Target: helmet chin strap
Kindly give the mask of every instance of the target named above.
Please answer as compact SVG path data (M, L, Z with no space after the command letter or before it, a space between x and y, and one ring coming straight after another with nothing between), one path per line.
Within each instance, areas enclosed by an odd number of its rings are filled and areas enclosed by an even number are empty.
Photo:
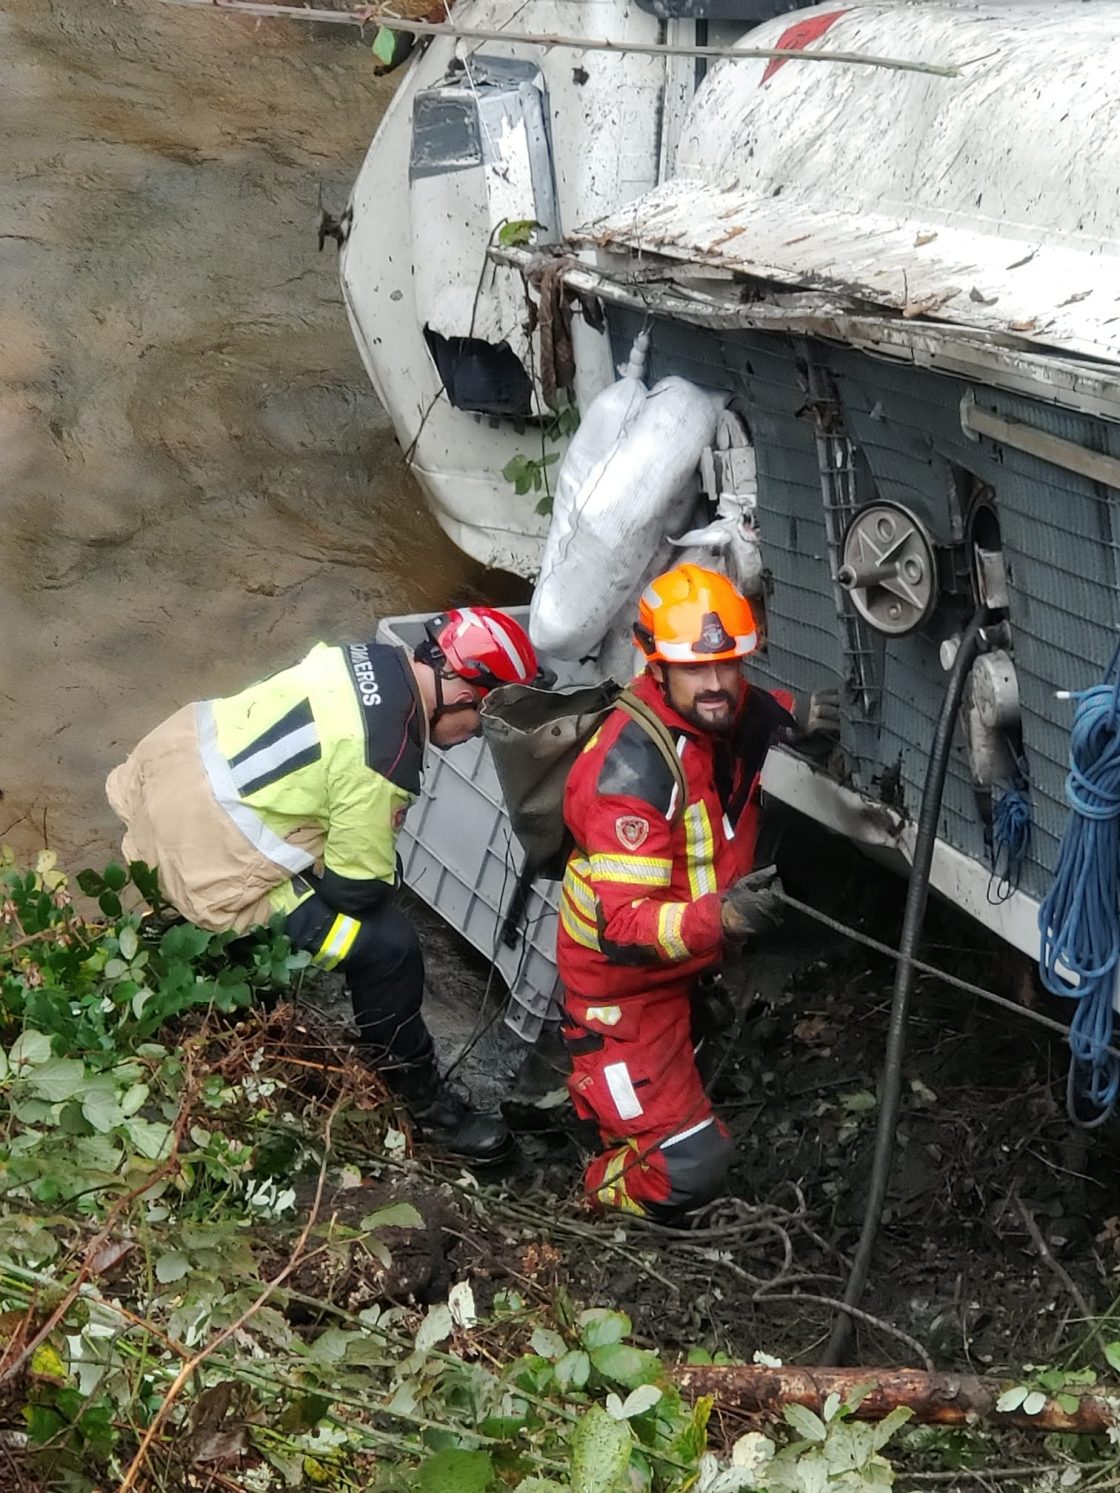
M470 710L477 710L477 703L472 700L449 703L445 701L443 685L445 677L458 678L454 673L447 677L438 667L433 665L436 705L429 718L429 727L433 732L440 720L452 715Z

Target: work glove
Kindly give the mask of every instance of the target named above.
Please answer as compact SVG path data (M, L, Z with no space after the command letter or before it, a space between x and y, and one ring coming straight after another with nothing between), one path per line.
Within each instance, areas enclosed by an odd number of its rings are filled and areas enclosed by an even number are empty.
M721 907L721 921L724 932L729 938L740 940L759 936L778 927L782 920L781 885L776 866L770 865L741 878L724 894Z
M794 713L799 731L802 736L822 735L836 738L840 733L840 692L838 688L832 687L817 691L806 697L798 697Z

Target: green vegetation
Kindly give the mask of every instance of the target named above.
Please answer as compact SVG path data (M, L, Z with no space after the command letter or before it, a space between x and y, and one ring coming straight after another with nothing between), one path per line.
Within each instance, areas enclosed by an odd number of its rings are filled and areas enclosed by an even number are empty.
M233 938L169 919L148 868L114 866L76 878L91 910L82 912L49 853L25 871L5 852L0 857L0 1084L5 1100L0 1168L0 1439L6 1489L58 1493L329 1488L345 1493L741 1493L848 1493L889 1486L895 1474L882 1452L910 1415L899 1409L876 1426L853 1419L860 1395L845 1405L832 1396L819 1416L793 1404L769 1430L709 1437L710 1400L684 1401L659 1353L634 1345L626 1312L574 1303L563 1288L503 1267L458 1280L418 1306L398 1269L448 1195L484 1242L496 1201L465 1175L435 1190L411 1155L407 1128L378 1079L298 1013L293 999L313 974L278 926ZM906 1428L900 1443L927 1468L989 1464L993 1445L976 1431ZM1109 1450L1100 1437L1051 1437L1053 1477L1103 1487L1086 1464ZM1042 1391L1075 1399L1093 1374L1036 1369L1007 1398L1029 1411Z

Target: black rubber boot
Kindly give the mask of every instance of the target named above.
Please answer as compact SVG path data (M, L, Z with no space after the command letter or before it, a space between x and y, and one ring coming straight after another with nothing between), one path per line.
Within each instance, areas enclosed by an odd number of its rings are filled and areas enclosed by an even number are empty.
M544 1028L519 1068L510 1094L502 1102L502 1113L513 1129L529 1131L553 1129L559 1125L567 1125L572 1117L566 1084L572 1069L570 1056L561 1036L559 1024L550 1023Z
M434 1060L409 1070L401 1069L390 1076L392 1086L404 1103L421 1136L446 1155L460 1157L477 1165L494 1164L504 1160L512 1151L514 1142L510 1131L500 1118L479 1113L442 1081Z

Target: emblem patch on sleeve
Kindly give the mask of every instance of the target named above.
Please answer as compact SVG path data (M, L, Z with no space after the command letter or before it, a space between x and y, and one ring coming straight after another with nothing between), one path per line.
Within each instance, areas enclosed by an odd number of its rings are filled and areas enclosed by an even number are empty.
M637 815L625 815L617 818L615 822L615 831L620 844L627 850L636 851L644 844L650 831L649 821Z

